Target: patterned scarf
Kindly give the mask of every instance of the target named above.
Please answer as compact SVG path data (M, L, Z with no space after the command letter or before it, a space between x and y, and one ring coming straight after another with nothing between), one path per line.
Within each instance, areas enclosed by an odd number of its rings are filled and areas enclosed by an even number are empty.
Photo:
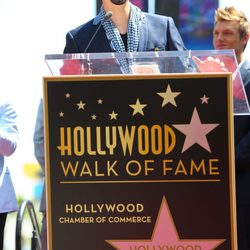
M140 29L142 18L142 13L140 9L135 6L131 4L130 5L130 16L128 25L127 38L127 52L135 52L138 50L139 42L139 37ZM105 11L103 7L103 5L100 10L100 15L102 24L106 33L108 39L109 39L112 49L113 49L117 52L126 52L125 46L122 39L118 29L117 28L110 19L104 21ZM119 60L123 73L131 73L131 70L129 68L128 62L125 60Z

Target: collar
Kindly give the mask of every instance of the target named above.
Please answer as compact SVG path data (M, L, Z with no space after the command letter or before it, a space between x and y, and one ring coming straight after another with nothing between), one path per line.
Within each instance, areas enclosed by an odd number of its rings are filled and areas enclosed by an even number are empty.
M247 59L243 59L238 66L240 69L241 67L244 63L246 60Z
M100 11L96 17L95 17L93 21L93 25L98 25L101 21L101 15Z
M100 10L98 14L93 20L93 25L98 25L101 21L101 15ZM141 16L142 20L144 20L145 16L145 15L142 11ZM130 5L130 6L134 6L131 2Z

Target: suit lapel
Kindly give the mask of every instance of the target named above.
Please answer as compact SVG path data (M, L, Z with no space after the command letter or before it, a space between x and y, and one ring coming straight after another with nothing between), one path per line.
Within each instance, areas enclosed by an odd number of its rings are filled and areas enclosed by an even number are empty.
M140 37L139 42L138 51L146 51L147 48L148 34L147 21L145 15L143 15L142 19L143 17L142 23L140 29Z
M247 79L245 78L249 77L250 66L250 62L246 60L241 66L240 69L240 71L243 83L247 82Z

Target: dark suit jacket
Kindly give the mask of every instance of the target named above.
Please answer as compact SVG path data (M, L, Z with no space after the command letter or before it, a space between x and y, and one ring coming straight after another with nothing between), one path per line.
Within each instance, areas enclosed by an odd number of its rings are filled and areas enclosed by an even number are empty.
M155 14L143 13L142 23L140 29L140 38L138 48L138 52L147 51L162 51L177 50L181 51L186 49L184 45L181 37L176 27L172 18ZM104 53L115 52L111 45L107 37L102 25L91 43L90 42L94 35L100 24L100 16L96 16L95 18L84 24L68 32L66 36L66 45L64 49L64 54L73 53L84 53L88 46L87 53ZM121 73L121 65L115 59L111 60L105 59L105 62L98 60L93 61L92 58L91 69L93 74L103 74ZM183 63L175 58L171 58L166 60L161 59L157 62L161 72L168 72L172 73L184 71ZM65 65L61 70L61 74L70 74L74 73L74 69ZM84 65L84 69L88 68L86 62L81 64ZM79 66L74 67L79 69Z
M236 181L237 203L239 205L250 205L250 115L241 115L239 116L235 116L235 152L236 174ZM240 69L241 76L245 87L247 98L248 96L248 102L250 102L250 61L245 61Z
M140 39L138 51L171 50L186 50L184 45L181 37L174 23L172 18L164 16L146 13L143 13L143 19L140 32ZM98 27L100 23L99 20L99 16L82 25L68 32L66 36L66 45L64 49L64 53L83 53ZM104 29L101 27L93 41L87 51L89 53L115 52L111 47L109 41L106 36Z

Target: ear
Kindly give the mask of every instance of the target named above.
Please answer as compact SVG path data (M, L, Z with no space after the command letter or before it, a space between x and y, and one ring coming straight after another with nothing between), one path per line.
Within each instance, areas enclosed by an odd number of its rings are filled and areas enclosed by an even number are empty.
M245 45L247 45L248 42L250 37L250 33L249 33L243 37L242 40Z

